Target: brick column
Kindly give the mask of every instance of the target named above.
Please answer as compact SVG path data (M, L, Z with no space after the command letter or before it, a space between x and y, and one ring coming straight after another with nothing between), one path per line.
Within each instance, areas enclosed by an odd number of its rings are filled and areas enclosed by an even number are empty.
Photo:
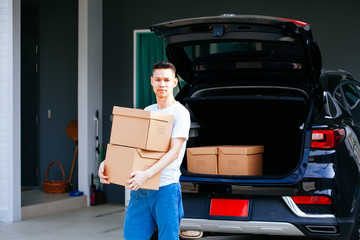
M0 0L0 221L9 222L21 220L21 196L20 165L20 72L20 0Z
M79 145L79 190L83 191L88 197L88 205L89 203L89 195L90 177L92 173L97 176L97 163L98 154L96 153L95 126L96 111L99 111L99 119L102 120L102 0L79 0L79 28L78 81L78 97ZM99 121L99 139L102 139L102 121Z

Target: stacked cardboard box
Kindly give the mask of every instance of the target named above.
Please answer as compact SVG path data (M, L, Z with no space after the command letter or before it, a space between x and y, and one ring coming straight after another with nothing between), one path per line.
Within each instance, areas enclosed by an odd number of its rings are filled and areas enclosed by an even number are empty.
M168 152L170 140L173 124L173 115L171 115L143 110L120 107L115 106L113 109L113 119L110 142L112 144L137 148L152 151Z
M265 151L263 146L232 145L230 146L210 146L190 148L187 149L187 164L189 172L205 174L232 175L262 175L262 153Z
M169 148L173 123L173 116L166 114L136 109L120 107L115 106L113 109L113 120L110 139L107 149L106 156L106 160L105 175L109 176L109 182L116 184L126 186L126 182L129 178L130 173L141 170L145 170L149 168L167 152ZM145 182L141 188L157 190L159 188L160 176L160 172Z

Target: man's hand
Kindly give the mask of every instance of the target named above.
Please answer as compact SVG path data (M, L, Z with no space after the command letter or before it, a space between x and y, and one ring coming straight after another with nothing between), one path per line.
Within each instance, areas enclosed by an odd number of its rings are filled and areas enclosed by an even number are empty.
M136 171L130 174L130 179L125 182L128 184L126 187L127 188L134 191L138 190L145 182L147 180L151 177L149 172L147 170L145 171Z
M100 177L100 182L104 184L110 184L109 180L108 182L109 176L105 176L104 174L105 166L105 160L100 164L98 172L99 179Z

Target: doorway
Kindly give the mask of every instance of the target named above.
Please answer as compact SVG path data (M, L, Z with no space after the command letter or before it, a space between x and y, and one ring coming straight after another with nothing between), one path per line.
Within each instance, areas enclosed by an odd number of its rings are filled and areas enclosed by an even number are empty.
M21 8L21 184L22 188L39 186L39 165L38 148L39 136L38 132L39 112L39 65L38 61L39 41L39 5L33 4L25 5L23 4Z

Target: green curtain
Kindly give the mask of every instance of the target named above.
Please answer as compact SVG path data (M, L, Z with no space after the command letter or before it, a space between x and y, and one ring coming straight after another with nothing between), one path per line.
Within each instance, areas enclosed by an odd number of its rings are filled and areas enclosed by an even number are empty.
M156 103L156 98L151 86L150 82L150 78L152 74L152 67L154 63L161 61L167 61L165 50L165 41L161 38L157 37L153 32L140 32L136 34L136 46L137 50L136 75L136 108L140 108L142 109L151 104Z

